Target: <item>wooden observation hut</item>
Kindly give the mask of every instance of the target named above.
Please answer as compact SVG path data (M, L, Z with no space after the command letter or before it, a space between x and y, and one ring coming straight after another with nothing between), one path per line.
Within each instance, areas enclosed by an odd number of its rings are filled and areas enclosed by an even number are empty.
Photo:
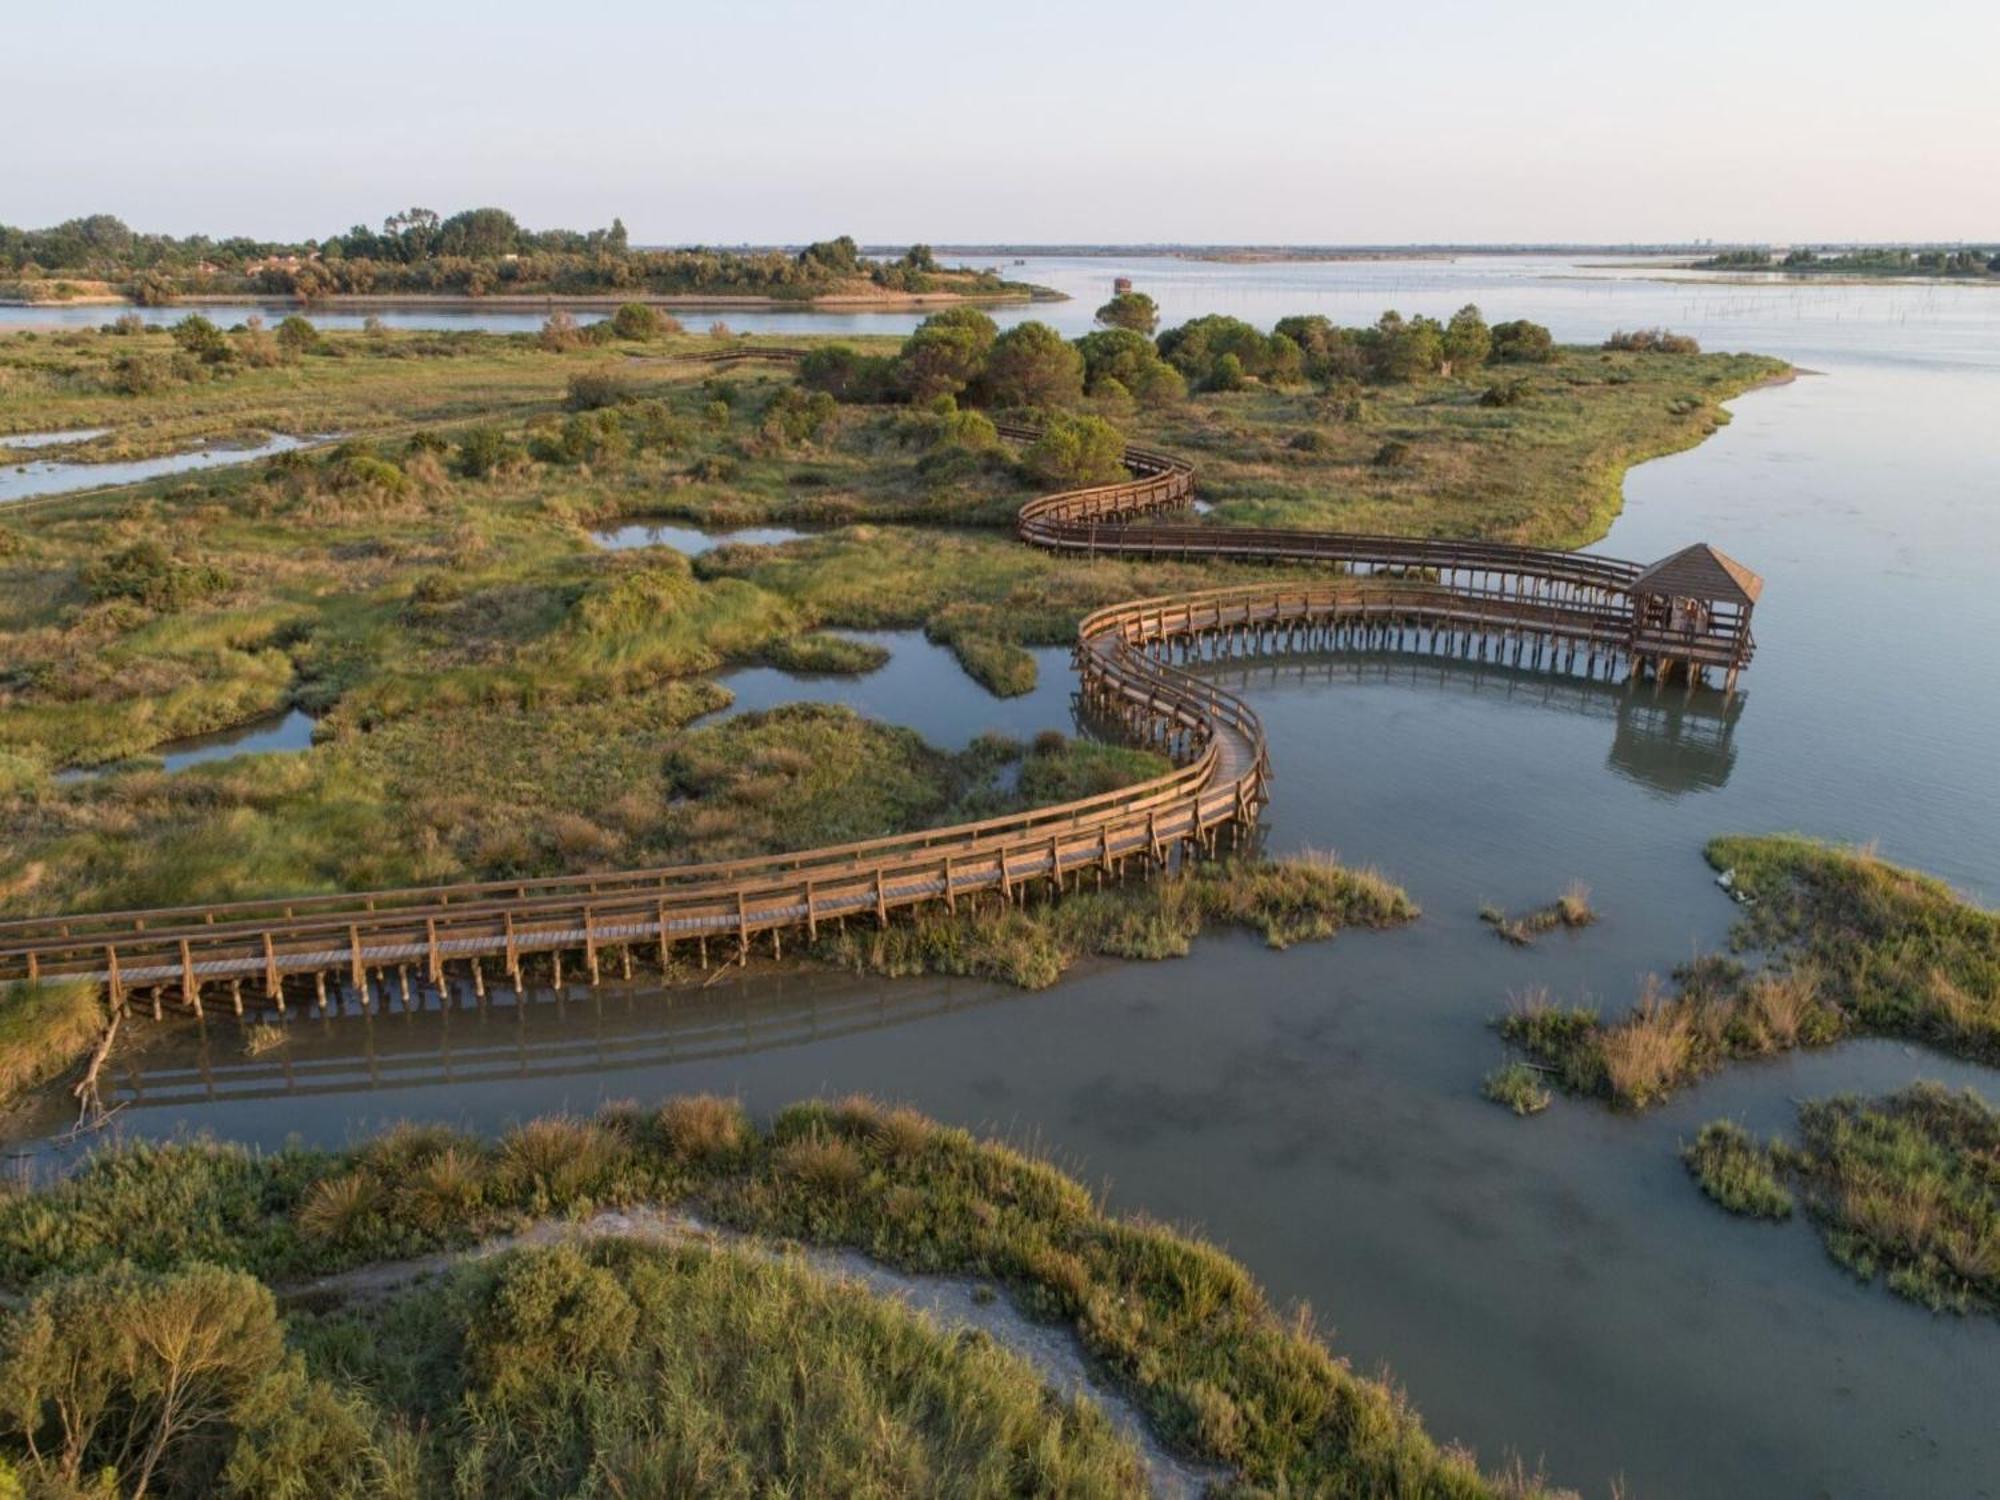
M1755 651L1749 622L1764 583L1759 575L1707 543L1698 542L1642 570L1628 587L1632 600L1632 671L1650 668L1660 681L1680 673L1690 684L1700 681L1710 667L1723 672L1725 691L1733 691L1738 675Z

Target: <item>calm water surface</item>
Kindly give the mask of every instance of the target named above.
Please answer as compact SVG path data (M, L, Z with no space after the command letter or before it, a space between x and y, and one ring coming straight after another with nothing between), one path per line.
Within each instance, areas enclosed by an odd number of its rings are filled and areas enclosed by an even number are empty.
M126 1132L153 1135L199 1126L252 1141L341 1140L392 1116L440 1117L489 1128L537 1111L692 1089L735 1091L760 1110L821 1090L866 1089L1041 1146L1126 1206L1199 1227L1243 1257L1280 1299L1306 1299L1359 1368L1392 1368L1439 1435L1546 1460L1556 1478L1600 1495L1615 1474L1639 1497L1978 1497L2000 1491L2000 1322L1939 1319L1836 1270L1808 1227L1745 1225L1708 1206L1674 1160L1676 1145L1719 1114L1781 1131L1795 1098L1935 1078L2000 1096L1994 1075L1895 1044L1867 1043L1729 1072L1639 1120L1570 1102L1522 1123L1477 1098L1477 1079L1501 1054L1485 1021L1528 983L1623 1004L1641 977L1721 941L1734 914L1699 855L1713 833L1786 829L1866 839L1991 901L2000 898L2000 681L1982 647L2000 634L1994 411L2000 411L2000 297L1980 288L1703 287L1585 273L1558 261L1232 266L1039 260L1015 273L1077 292L1076 302L1034 310L1074 331L1122 273L1159 298L1169 320L1214 310L1260 321L1313 309L1358 322L1386 307L1442 315L1474 299L1493 317L1534 316L1570 340L1659 323L1698 334L1707 346L1777 352L1818 373L1735 402L1736 422L1698 450L1638 469L1605 551L1646 560L1706 538L1766 574L1759 656L1735 705L1390 657L1231 666L1270 727L1277 778L1271 844L1331 847L1403 880L1426 909L1413 928L1272 954L1240 935L1207 939L1181 963L1093 967L1039 996L981 986L788 977L666 1000L618 994L478 1012L302 1022L278 1055L244 1060L227 1024L124 1075ZM1067 725L1063 653L1050 653L1033 702L953 699L971 687L943 653L898 639L868 706L955 745L985 727ZM1602 924L1516 952L1480 927L1477 906L1541 902L1575 877L1592 885ZM745 698L839 697L869 680L803 684L732 676Z
M0 505L35 497L128 484L177 473L240 464L315 443L323 439L274 434L261 443L236 446L215 446L147 459L105 462L75 462L39 459L0 467ZM99 435L106 429L92 429L73 434L38 435L40 442L25 442L20 438L0 439L0 444L21 447L47 446Z

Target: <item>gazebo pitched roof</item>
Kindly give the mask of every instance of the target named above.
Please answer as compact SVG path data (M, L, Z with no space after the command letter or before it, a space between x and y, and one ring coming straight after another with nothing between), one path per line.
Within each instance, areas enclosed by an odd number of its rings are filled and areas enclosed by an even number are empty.
M1763 580L1759 575L1707 543L1695 543L1646 568L1633 582L1634 589L1680 597L1753 604L1761 594Z

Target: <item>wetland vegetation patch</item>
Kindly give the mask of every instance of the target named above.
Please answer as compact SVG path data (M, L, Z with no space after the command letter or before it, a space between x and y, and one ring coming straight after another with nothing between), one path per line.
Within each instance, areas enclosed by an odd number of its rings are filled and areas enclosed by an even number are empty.
M529 1123L492 1142L433 1127L402 1127L342 1152L290 1150L266 1156L206 1141L106 1149L68 1180L0 1202L0 1280L28 1297L0 1337L9 1390L45 1394L76 1369L105 1367L116 1421L141 1420L135 1445L102 1428L115 1452L149 1451L158 1429L118 1394L159 1367L143 1330L191 1317L217 1347L197 1426L166 1435L159 1458L211 1494L266 1494L284 1477L311 1473L360 1493L385 1472L412 1476L407 1493L436 1493L423 1477L464 1465L514 1493L570 1493L554 1480L599 1466L658 1478L696 1454L732 1493L780 1483L872 1494L921 1458L927 1493L1058 1492L1035 1477L1073 1476L1075 1492L1124 1492L1131 1453L1090 1409L1042 1399L1031 1374L996 1352L941 1339L896 1309L742 1258L613 1244L521 1254L454 1273L377 1311L309 1296L280 1317L271 1287L305 1276L460 1248L551 1215L579 1216L608 1205L682 1205L747 1234L847 1247L908 1272L981 1276L1005 1286L1025 1313L1070 1331L1170 1448L1238 1475L1253 1490L1361 1497L1393 1492L1507 1500L1550 1493L1532 1477L1482 1475L1468 1455L1435 1444L1399 1395L1338 1360L1306 1317L1281 1315L1240 1265L1205 1243L1107 1213L1091 1192L1041 1161L862 1098L797 1105L759 1131L728 1101L705 1099ZM50 1405L38 1398L10 1406L3 1439L13 1461L37 1470L66 1451ZM754 1394L761 1422L738 1423ZM669 1341L681 1367L659 1368Z
M1966 900L1942 882L1886 862L1869 850L1839 847L1792 836L1719 838L1708 845L1708 858L1748 904L1732 940L1738 951L1762 957L1754 968L1728 955L1707 955L1677 969L1673 986L1650 976L1631 1010L1609 1022L1591 1005L1564 1006L1540 988L1523 993L1498 1024L1503 1037L1542 1065L1570 1092L1600 1097L1621 1108L1645 1108L1728 1062L1832 1043L1855 1034L1885 1035L1930 1045L1975 1062L2000 1060L2000 916Z
M1893 1292L1936 1310L2000 1314L2000 1114L1972 1090L1953 1092L1930 1082L1874 1099L1845 1096L1801 1103L1798 1110L1799 1144L1777 1141L1761 1146L1734 1124L1709 1124L1686 1156L1708 1196L1734 1213L1778 1217L1790 1213L1794 1188L1833 1258L1866 1282L1881 1276Z

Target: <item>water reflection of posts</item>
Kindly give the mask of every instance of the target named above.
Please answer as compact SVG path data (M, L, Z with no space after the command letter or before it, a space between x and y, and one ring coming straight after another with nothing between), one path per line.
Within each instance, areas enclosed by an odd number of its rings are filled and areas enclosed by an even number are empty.
M914 980L892 985L851 975L774 973L694 992L609 980L590 991L590 1025L579 1027L575 997L532 985L525 994L498 990L481 1004L466 985L453 982L443 996L425 992L422 1004L394 1026L377 1026L372 1012L344 1006L326 1017L297 1016L287 1024L288 1042L263 1056L244 1056L237 1027L209 1023L182 1050L140 1055L121 1068L110 1093L126 1108L140 1109L444 1087L487 1091L501 1100L522 1081L707 1062L845 1037L1005 1000L1011 992L998 986L963 980Z
M1502 698L1588 718L1612 720L1614 731L1607 763L1616 774L1670 797L1722 788L1734 767L1733 731L1746 706L1746 696L1701 688L1662 698L1637 688L1633 681L1559 676L1477 660L1385 652L1235 659L1212 670L1216 681L1237 692L1290 684L1379 683Z

